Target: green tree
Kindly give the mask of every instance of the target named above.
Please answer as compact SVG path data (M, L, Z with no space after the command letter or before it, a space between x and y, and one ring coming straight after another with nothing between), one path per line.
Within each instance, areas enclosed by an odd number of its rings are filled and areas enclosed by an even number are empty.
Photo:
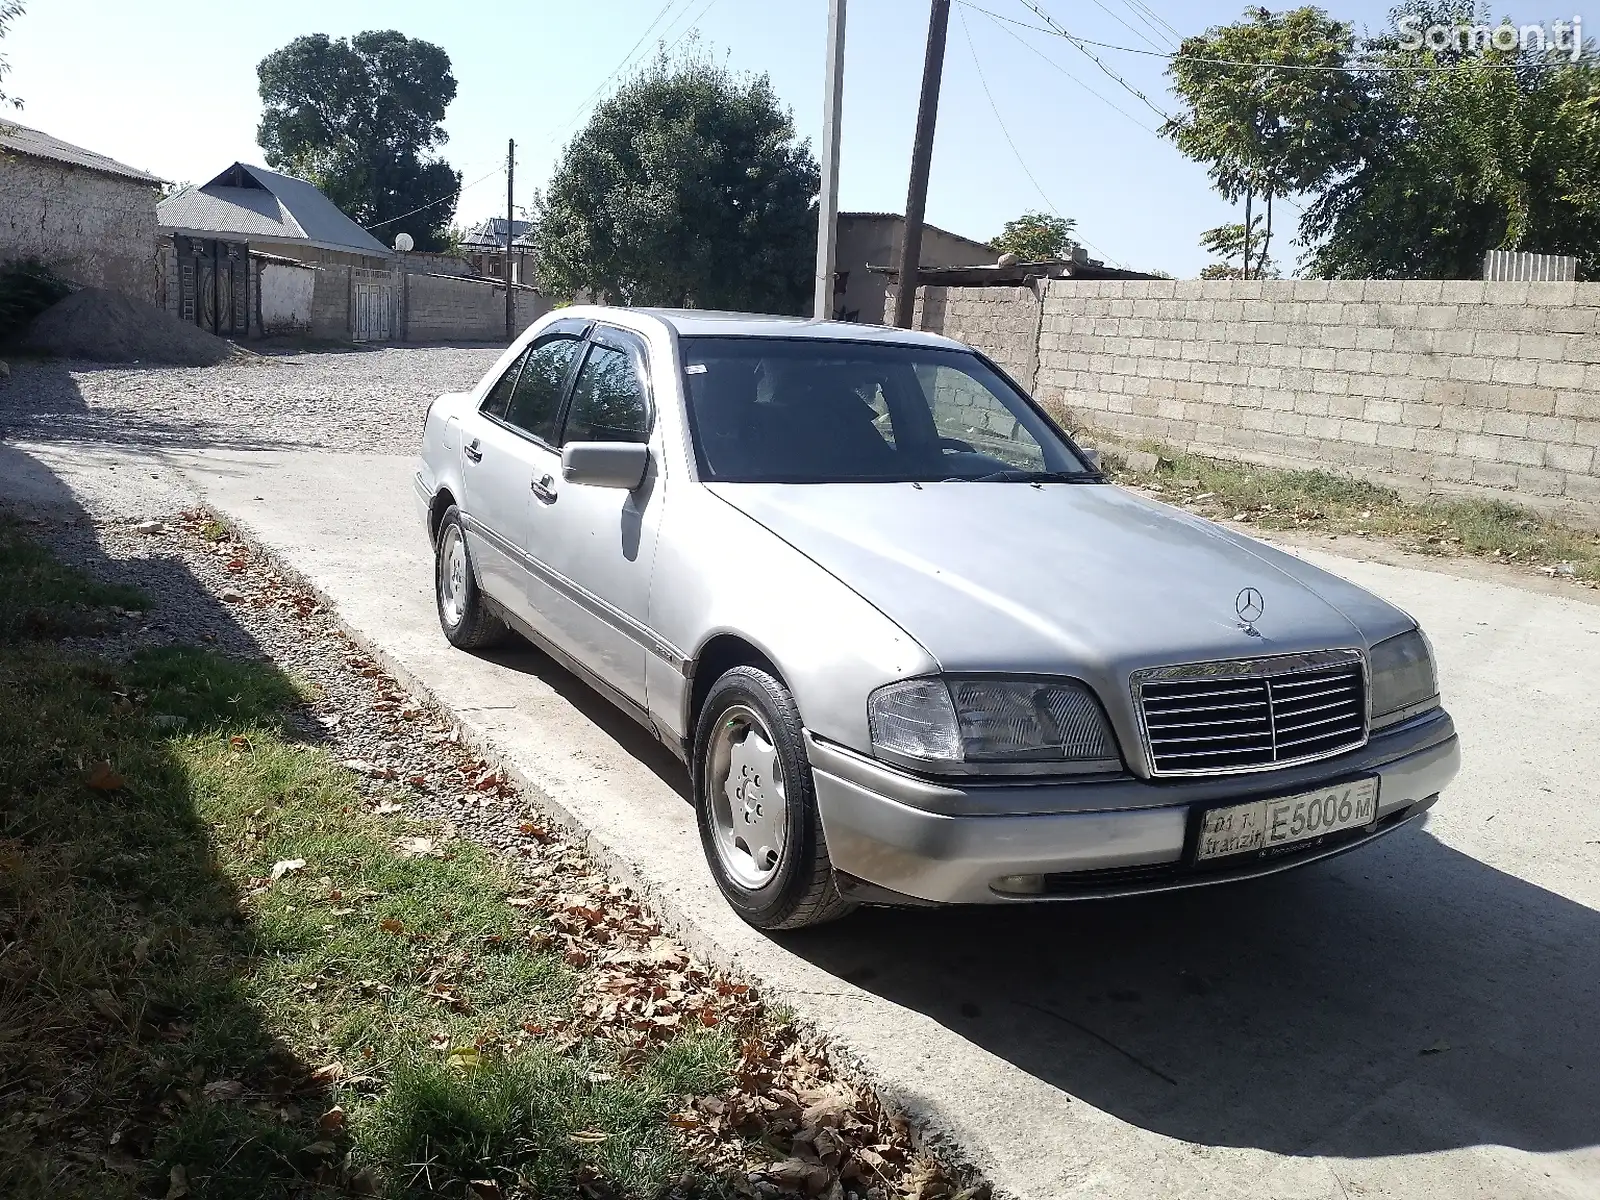
M1366 98L1359 81L1346 68L1355 45L1351 26L1307 5L1279 14L1257 6L1246 10L1244 21L1185 39L1167 71L1184 109L1161 128L1186 156L1206 164L1214 186L1228 201L1246 200L1245 223L1255 234L1254 205L1258 197L1264 201L1263 256L1271 243L1273 199L1316 188L1351 163L1361 138Z
M1203 232L1199 240L1200 245L1221 260L1202 269L1200 277L1206 279L1278 278L1282 275L1277 265L1267 254L1268 241L1264 234L1264 218L1257 216L1253 219L1249 249L1250 261L1247 266L1244 261L1246 250L1245 227L1242 222L1222 225Z
M24 13L24 6L21 0L0 0L0 39L4 38L12 22ZM10 96L0 87L0 108L9 107L20 109L22 105L20 98ZM0 54L0 84L3 84L4 78L11 68L6 55Z
M1309 274L1332 277L1467 278L1478 275L1486 250L1505 249L1576 255L1585 277L1600 275L1600 70L1591 48L1574 63L1569 49L1500 48L1477 41L1440 48L1406 46L1398 35L1400 18L1410 16L1421 26L1490 25L1486 5L1435 2L1392 11L1394 30L1368 41L1362 59L1373 66L1427 68L1373 73L1370 83L1370 135L1363 140L1350 169L1318 192L1302 220L1302 240L1312 247L1305 264Z
M1036 262L1068 258L1078 243L1071 237L1076 225L1075 220L1031 210L1017 218L1006 222L1001 233L989 242L990 248L1001 254L1014 252L1022 262Z
M816 245L815 199L820 185L818 168L806 142L796 140L792 117L777 101L767 77L734 74L697 50L673 60L662 55L596 108L588 123L567 148L536 206L540 281L550 295L569 295L578 288L603 293L615 301L795 313L807 309Z
M313 182L357 223L369 227L384 221L379 237L388 243L401 231L411 234L418 249L441 249L460 185L460 174L430 152L447 140L441 122L457 91L448 54L441 47L392 31L371 31L335 41L321 34L300 37L264 58L257 67L263 113L257 135L270 166Z

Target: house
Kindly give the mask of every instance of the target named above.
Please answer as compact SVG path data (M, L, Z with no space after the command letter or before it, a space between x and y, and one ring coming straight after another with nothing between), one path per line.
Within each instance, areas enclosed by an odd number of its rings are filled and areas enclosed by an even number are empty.
M148 304L157 301L155 246L156 212L162 179L43 132L0 120L0 262L36 258L64 277L82 285L109 289Z
M506 218L492 218L471 227L460 240L459 248L478 275L487 278L503 278L506 259L506 242L508 223ZM512 284L532 285L534 279L535 248L533 222L512 219L510 223Z
M879 212L840 212L837 221L835 293L834 318L878 324L884 317L884 281L881 274L869 272L868 267L891 268L897 264L906 220L902 214ZM924 223L920 257L921 266L962 266L994 263L998 255L987 244Z
M310 182L237 161L206 184L183 188L157 206L158 230L163 239L163 304L172 313L225 336L296 332L322 337L385 340L397 336L400 284L394 253L352 220ZM292 295L309 294L310 310L279 308L279 321L265 323L262 290L275 277ZM315 270L310 287L291 274L295 266Z

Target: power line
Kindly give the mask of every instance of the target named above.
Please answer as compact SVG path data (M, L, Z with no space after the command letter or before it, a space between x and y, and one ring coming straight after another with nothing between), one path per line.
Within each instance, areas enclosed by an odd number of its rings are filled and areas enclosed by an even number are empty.
M1078 86L1121 115L1136 126L1151 134L1160 137L1158 131L1147 125L1076 76L1068 69L1004 25L999 25L1000 29L1028 50ZM997 15L960 0L965 7L970 7L997 21Z
M682 2L687 6L693 0L667 0L624 57L602 80L552 136L550 140L555 141L560 135L573 126L602 95L607 86L633 62L635 54L670 10Z
M1100 0L1092 0L1092 3L1152 48L1158 51L1164 51L1164 47L1160 46L1141 30L1132 25Z
M458 187L455 191L407 212L364 227L368 232L404 219L450 200L456 199L466 190L502 172L505 168L498 165L494 170L465 185Z
M1142 21L1164 38L1180 44L1183 39L1183 35L1143 0L1124 0L1124 4Z
M665 53L669 53L687 36L696 29L700 21L703 20L710 8L714 6L717 0L706 0L706 2L695 16L678 34L671 43L665 46ZM663 33L663 42L671 29L670 25L668 30ZM677 25L675 20L672 25ZM686 6L684 12L688 11Z
M1166 121L1172 118L1156 105L1141 91L1128 82L1087 49L1084 40L1075 37L1059 25L1045 10L1032 0L1019 0L1023 5L1047 23L1056 35L1066 40L1094 63L1101 71Z
M1059 218L1066 219L1029 168L1006 125L986 80L964 12L960 14L964 33L979 80L997 123L1020 167L1048 206ZM1094 245L1085 237L1082 242L1106 258L1112 257ZM1113 259L1125 267L1126 263Z
M1166 139L1159 131L1144 123L1084 82L1067 69L1009 28L1000 16L964 0L958 0L964 7L971 8L989 17L996 22L998 28L1049 65L1142 130L1166 144ZM1304 208L1288 195L1276 197L1303 214ZM1012 20L1011 24L1033 29L1037 32L1049 33L1049 30Z
M1244 68L1263 71L1344 72L1355 74L1444 73L1490 68L1514 70L1530 67L1561 69L1575 65L1569 61L1538 59L1527 62L1493 62L1481 60L1451 64L1425 63L1398 65L1379 65L1367 63L1321 64L1279 63L1225 59L1174 52L1152 50L1103 42L1070 34L1054 24L1047 26L1036 25L997 13L966 0L955 1L1006 24L1065 39L1087 55L1086 46L1173 61ZM1049 23L1050 17L1027 0L1021 0L1024 5ZM1094 56L1088 56L1113 78L1119 78ZM1147 99L1129 85L1123 84L1148 104Z

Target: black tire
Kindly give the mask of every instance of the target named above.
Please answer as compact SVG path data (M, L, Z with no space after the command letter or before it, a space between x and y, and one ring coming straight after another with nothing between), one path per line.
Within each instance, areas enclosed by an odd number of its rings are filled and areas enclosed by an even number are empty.
M800 717L793 699L783 684L767 671L751 666L738 666L723 674L713 685L702 708L696 727L692 771L696 808L703 849L713 875L726 899L742 919L760 930L790 930L835 920L852 912L855 906L839 894L816 804L814 783L805 750ZM755 711L769 731L784 781L786 797L786 841L769 880L755 889L733 877L719 852L709 781L711 741L727 714L739 707Z
M454 504L443 514L434 539L436 609L442 629L448 641L457 648L465 650L485 649L504 641L510 632L508 626L490 611L479 588L460 513ZM455 604L447 599L447 579L455 591ZM460 556L459 564L454 562L453 554L458 543Z

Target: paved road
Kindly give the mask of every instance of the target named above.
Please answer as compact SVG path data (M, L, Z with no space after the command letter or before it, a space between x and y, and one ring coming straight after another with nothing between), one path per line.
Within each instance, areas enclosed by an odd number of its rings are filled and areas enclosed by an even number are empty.
M1434 636L1446 696L1463 734L1466 769L1425 828L1286 878L1156 899L988 912L867 912L844 924L771 940L746 929L720 902L703 868L681 767L585 688L532 650L479 659L448 650L433 617L428 549L410 511L405 458L223 451L169 455L206 497L333 597L347 621L511 760L686 927L686 935L761 976L857 1055L885 1089L959 1144L1006 1190L1023 1197L1515 1198L1600 1197L1600 606L1576 599L1425 570L1303 553L1412 610ZM30 451L67 478L105 464L44 447Z

